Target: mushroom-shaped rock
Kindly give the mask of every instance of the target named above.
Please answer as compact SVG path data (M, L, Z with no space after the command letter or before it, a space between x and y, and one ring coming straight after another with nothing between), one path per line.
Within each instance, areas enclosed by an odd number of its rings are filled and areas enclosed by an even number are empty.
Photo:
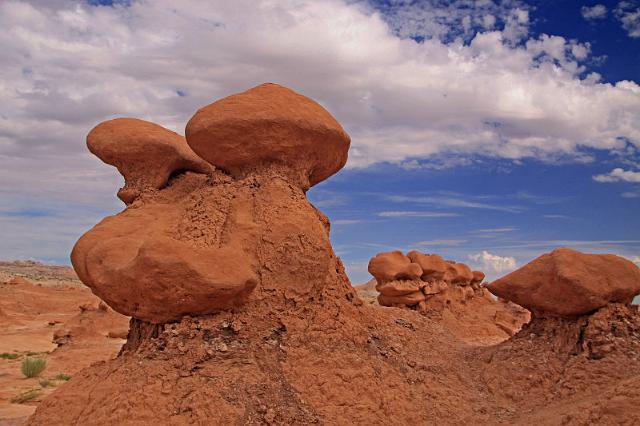
M376 279L380 283L397 280L415 280L420 278L423 272L419 265L411 262L411 260L400 251L387 252L380 253L371 259L368 265L368 270Z
M561 248L541 256L519 269L493 282L487 286L490 292L499 297L513 302L530 310L540 316L576 316L586 314L602 307L611 302L630 303L634 296L640 292L640 269L631 262L621 257L609 254L586 254L567 248Z
M430 255L421 253L417 251L410 251L407 255L412 262L418 264L423 270L422 280L427 281L443 279L446 271L447 265L443 258L435 253Z
M444 279L454 284L462 285L466 285L470 284L473 278L473 274L468 266L462 263L456 263L449 261L447 266L447 272Z
M239 94L232 95L202 108L191 118L186 127L186 138L189 145L197 154L212 164L234 175L241 175L257 166L273 163L282 164L298 179L303 190L326 179L341 169L346 162L350 139L340 125L324 108L314 101L291 90L276 84L266 83Z
M116 167L125 179L125 185L118 193L118 197L128 205L146 188L159 189L165 185L172 174L177 171L192 171L202 173L208 173L213 167L196 155L189 147L183 137L156 124L142 120L130 118L118 118L101 123L91 130L87 137L87 145L90 151L106 163Z
M480 271L472 271L473 278L472 278L471 282L472 286L474 284L480 284L485 279L485 275L484 272Z

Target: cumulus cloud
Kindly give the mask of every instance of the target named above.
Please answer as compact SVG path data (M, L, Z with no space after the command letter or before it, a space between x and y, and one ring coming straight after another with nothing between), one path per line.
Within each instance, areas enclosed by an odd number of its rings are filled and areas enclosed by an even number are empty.
M424 158L460 158L464 159L478 155L516 160L529 157L551 162L560 159L591 160L583 149L620 150L625 144L640 145L640 86L633 82L603 83L583 65L590 57L590 45L552 35L529 36L529 8L521 1L487 1L421 2L391 1L385 14L365 2L285 0L279 2L239 0L234 2L185 0L178 5L172 0L117 2L115 6L95 6L75 0L35 1L0 1L0 48L3 53L0 62L0 157L2 161L0 191L101 195L113 193L118 183L116 172L85 153L84 136L95 123L118 116L134 116L155 121L181 133L192 112L215 99L267 81L285 84L323 103L353 136L348 167L364 167L384 161L416 166ZM104 177L97 186L90 179Z
M618 182L620 181L625 182L640 183L640 172L633 171L629 170L625 170L621 168L615 168L610 172L606 174L602 174L593 176L593 180L602 183Z
M597 20L606 18L607 13L607 9L605 5L601 4L597 4L593 6L582 6L581 11L582 17L586 20Z
M484 249L481 253L467 255L469 259L474 262L477 267L489 275L501 275L513 271L516 267L517 263L515 258L510 256L500 256L489 252Z
M636 0L629 0L625 1L621 1L614 10L614 14L621 23L624 30L627 31L628 36L632 38L640 38L640 3Z

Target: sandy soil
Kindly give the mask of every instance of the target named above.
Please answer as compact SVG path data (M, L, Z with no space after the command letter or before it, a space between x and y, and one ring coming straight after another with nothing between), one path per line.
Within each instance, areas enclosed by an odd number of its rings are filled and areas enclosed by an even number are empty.
M129 319L109 309L98 309L99 300L85 287L81 284L71 268L62 266L49 266L34 262L20 262L0 262L0 425L22 424L27 417L32 414L38 403L66 381L58 375L73 376L79 371L95 362L115 357L125 340ZM21 372L21 363L27 356L47 359L47 368L35 378L25 378ZM27 400L23 402L16 402L21 396ZM110 332L119 338L107 337Z

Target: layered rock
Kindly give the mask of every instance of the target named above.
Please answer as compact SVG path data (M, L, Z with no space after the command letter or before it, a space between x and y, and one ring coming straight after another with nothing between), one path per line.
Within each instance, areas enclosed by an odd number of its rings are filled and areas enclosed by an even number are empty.
M419 307L423 311L427 309L426 300L451 289L461 295L463 301L484 294L480 284L484 278L484 274L480 271L473 271L465 264L452 261L445 261L441 256L434 254L425 254L414 250L405 255L399 251L378 254L370 260L368 267L369 272L373 275L377 282L376 288L380 293L377 301L383 306L400 306Z
M609 254L586 254L567 248L561 248L541 256L519 269L487 285L488 290L497 296L515 303L528 309L538 316L577 316L587 314L605 306L610 303L618 303L629 304L640 291L640 269L631 262L621 257Z

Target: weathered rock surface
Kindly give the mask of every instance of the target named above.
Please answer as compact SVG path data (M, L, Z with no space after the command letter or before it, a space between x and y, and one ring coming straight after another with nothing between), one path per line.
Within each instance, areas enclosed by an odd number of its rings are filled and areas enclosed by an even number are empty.
M240 176L255 167L273 163L286 164L293 181L306 189L326 179L341 169L346 163L350 139L337 121L318 103L287 88L269 82L244 92L226 97L200 109L186 125L186 140L195 152L213 165L229 172L234 176Z
M241 156L230 163L244 171L235 178L213 168L190 151L183 138L154 124L131 119L112 120L96 127L89 136L89 147L106 162L116 165L130 182L126 188L136 188L141 181L159 189L177 167L183 172L175 175L170 186L148 194L122 213L104 219L77 242L70 258L81 280L118 312L154 323L179 320L183 315L201 315L238 307L247 302L251 293L260 285L259 298L267 291L286 292L291 298L306 295L326 281L328 269L335 271L335 259L328 238L328 219L309 203L296 173L303 169L312 180L327 176L341 167L346 159L348 137L326 111L313 102L283 87L266 85L200 111L189 125L195 141L214 141L205 153L220 152ZM270 149L280 157L260 157ZM297 112L288 118L286 104ZM225 143L237 143L241 150L230 147ZM211 123L223 118L221 128ZM215 133L223 128L229 129L229 133Z
M610 302L630 303L634 296L640 292L640 269L631 262L618 256L607 254L586 254L566 248L562 248L543 255L517 270L491 283L486 287L495 295L513 302L530 310L540 316L556 315L563 316L576 316L589 313L605 306Z
M415 280L421 277L423 272L421 267L416 263L412 263L411 260L399 251L381 253L372 258L368 265L368 270L376 279L380 283L384 283L388 281L401 280Z
M159 189L166 185L169 178L174 172L187 170L203 173L208 173L212 170L212 166L197 156L189 147L183 137L154 123L132 118L119 118L100 123L87 135L87 145L90 151L106 163L116 167L125 179L125 185L117 194L127 205L131 203L146 189Z

